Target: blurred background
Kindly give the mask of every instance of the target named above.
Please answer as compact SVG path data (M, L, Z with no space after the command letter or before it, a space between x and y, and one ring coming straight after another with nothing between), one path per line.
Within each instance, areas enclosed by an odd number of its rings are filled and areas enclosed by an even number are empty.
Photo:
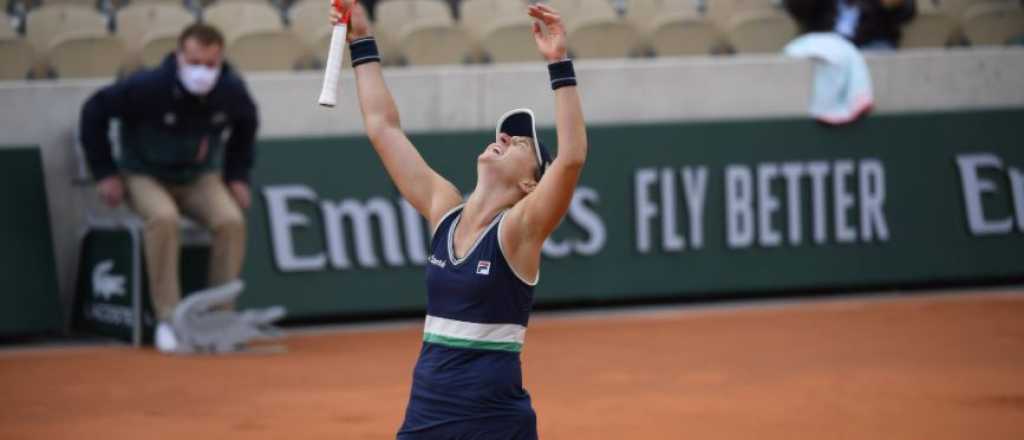
M524 366L544 438L1024 438L1022 371L1024 364L1024 135L1024 7L1020 0L549 0L564 16L588 130L589 156L567 217L546 243ZM393 438L404 408L426 303L423 275L431 231L392 185L365 135L349 59L343 66L339 104L331 110L317 105L331 31L326 0L6 0L0 31L0 399L1 438ZM546 68L534 45L525 0L366 0L403 127L429 163L466 194L474 188L476 156L494 139L494 122L509 109L527 107L536 112L540 138L555 147L553 99ZM247 176L248 186L232 192L245 218L232 224L245 232L240 309L284 306L287 341L262 356L163 356L148 348L157 325L145 252L146 225L129 203L107 206L102 171L116 177L124 148L139 148L140 141L160 155L168 144L196 148L211 168L225 161L225 178ZM220 29L228 70L189 61L194 85L185 74L149 89L134 87L160 69L171 79L180 33L198 21ZM186 294L208 286L214 232L187 216L170 221L182 250L174 269ZM215 71L245 80L230 105L219 94L187 96ZM208 130L194 137L179 136L182 125ZM140 138L139 126L163 136Z
M799 1L743 0L551 0L565 18L591 136L592 156L567 220L545 248L547 274L538 295L538 308L796 295L882 288L1009 283L1023 277L1024 195L1020 127L1024 106L1024 8L1018 0ZM140 342L153 324L141 265L138 218L127 206L112 210L99 202L79 144L78 119L84 100L101 87L157 64L176 48L179 32L199 20L223 31L227 60L244 78L259 111L259 125L243 279L248 280L243 306L286 305L290 324L418 315L424 306L420 282L428 232L388 182L362 133L350 69L343 73L341 105L329 111L315 105L330 32L327 1L229 0L8 0L0 29L0 150L6 181L2 224L4 293L0 333L8 337L98 332ZM368 0L389 81L408 130L431 162L466 192L473 181L471 161L492 136L494 120L508 108L533 107L553 144L552 104L544 70L530 35L531 22L520 0ZM182 275L187 290L202 287L209 236L204 229L185 220ZM97 291L96 277L117 276L124 288ZM117 123L109 129L117 150Z

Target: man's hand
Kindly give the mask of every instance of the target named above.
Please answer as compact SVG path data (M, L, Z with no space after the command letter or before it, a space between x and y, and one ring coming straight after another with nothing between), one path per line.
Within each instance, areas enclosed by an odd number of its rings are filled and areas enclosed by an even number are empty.
M567 50L567 43L565 27L558 12L547 4L533 4L528 7L528 15L536 19L533 25L533 34L539 51L548 62L557 62L566 58Z
M365 8L355 0L333 0L336 2L340 1L343 10L351 11L351 15L348 30L347 40L350 42L356 39L363 38L371 35L371 29ZM338 24L343 16L332 6L330 16L330 20L332 25Z
M240 181L233 181L228 183L228 186L232 196L238 204L243 210L248 209L251 203L251 195L249 186L246 182Z
M112 208L115 208L121 204L124 198L125 192L122 178L118 175L112 175L100 180L97 184L97 190L101 198L105 204Z

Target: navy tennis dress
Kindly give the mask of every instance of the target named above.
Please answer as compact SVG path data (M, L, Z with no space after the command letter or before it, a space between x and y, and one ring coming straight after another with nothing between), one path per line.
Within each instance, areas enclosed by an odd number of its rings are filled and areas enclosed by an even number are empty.
M499 243L500 221L504 213L498 215L461 259L455 257L453 240L463 207L459 206L445 216L437 227L431 242L431 253L427 267L427 314L421 351L413 376L413 384L404 422L398 433L398 440L486 439L491 440L532 440L537 438L536 419L529 395L523 387L520 354L533 301L533 285L523 281L508 264Z

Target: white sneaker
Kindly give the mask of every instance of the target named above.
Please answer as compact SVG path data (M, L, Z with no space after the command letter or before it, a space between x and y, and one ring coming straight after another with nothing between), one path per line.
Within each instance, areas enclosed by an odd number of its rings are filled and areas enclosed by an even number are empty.
M177 338L173 329L168 323L160 321L157 326L155 333L155 346L160 352L174 354L172 353L177 353L179 346Z

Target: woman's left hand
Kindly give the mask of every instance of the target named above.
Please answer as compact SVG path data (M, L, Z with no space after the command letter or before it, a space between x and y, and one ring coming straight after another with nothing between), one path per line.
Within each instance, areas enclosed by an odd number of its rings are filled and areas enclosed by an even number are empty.
M528 15L538 20L533 23L533 35L542 56L549 62L557 62L566 58L567 50L567 41L565 28L560 15L556 10L545 4L533 4L528 7Z

